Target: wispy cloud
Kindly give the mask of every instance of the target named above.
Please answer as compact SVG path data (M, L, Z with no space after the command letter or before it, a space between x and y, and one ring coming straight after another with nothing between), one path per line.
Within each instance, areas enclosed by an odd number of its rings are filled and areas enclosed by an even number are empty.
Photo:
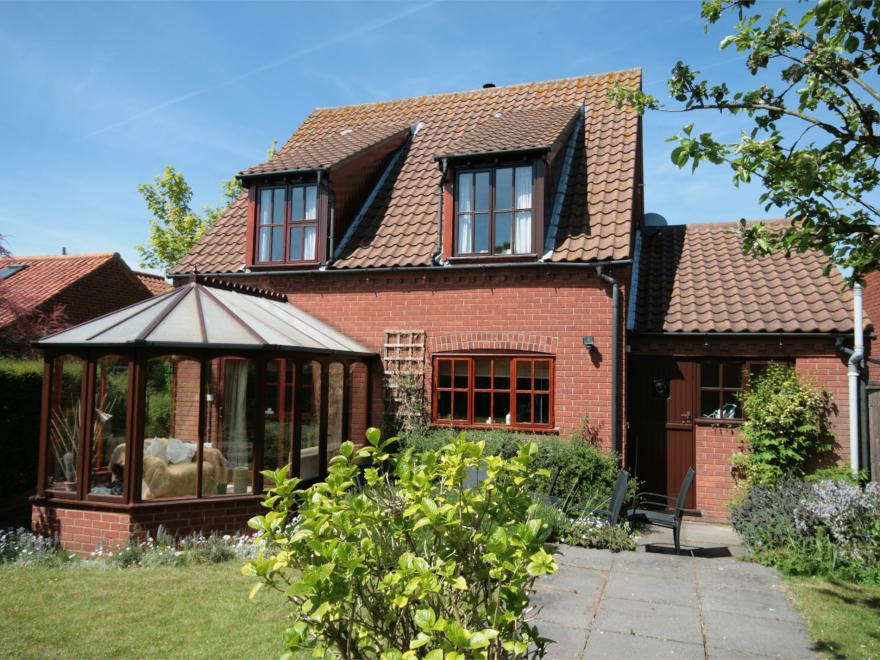
M134 122L138 120L189 100L240 82L304 57L318 51L375 31L401 20L416 13L438 4L441 0L432 0L431 2L410 6L402 11L366 22L358 27L338 34L331 38L296 51L286 56L224 80L215 84L192 90L170 99L143 109L125 118L90 132L80 138L84 141Z

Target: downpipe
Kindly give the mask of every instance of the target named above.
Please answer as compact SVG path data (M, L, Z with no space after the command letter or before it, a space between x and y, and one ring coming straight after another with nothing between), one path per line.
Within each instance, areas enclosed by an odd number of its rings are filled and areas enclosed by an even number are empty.
M848 359L849 411L850 466L853 473L858 473L860 461L860 432L859 413L860 403L859 398L861 368L864 356L862 289L861 285L857 283L853 286L853 306L854 340L853 350Z
M437 224L437 241L435 254L432 257L432 263L442 265L443 225L443 214L444 192L448 167L448 162L446 158L442 158L439 164L441 175L438 187L438 201Z
M612 353L611 360L612 364L611 393L611 447L614 452L620 454L619 422L620 412L619 391L620 365L620 285L618 281L604 272L601 266L596 269L599 279L611 286L612 292Z

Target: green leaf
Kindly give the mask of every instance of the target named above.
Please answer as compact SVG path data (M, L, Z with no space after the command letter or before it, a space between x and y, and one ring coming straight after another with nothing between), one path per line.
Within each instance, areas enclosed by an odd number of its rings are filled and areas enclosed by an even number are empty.
M415 614L413 620L418 627L423 630L433 630L437 620L436 615L433 609L429 607L427 608L418 609Z

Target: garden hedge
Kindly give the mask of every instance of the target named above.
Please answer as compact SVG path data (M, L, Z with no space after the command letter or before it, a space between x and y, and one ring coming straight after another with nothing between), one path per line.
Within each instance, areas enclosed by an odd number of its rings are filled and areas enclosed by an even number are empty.
M0 363L0 458L0 498L28 491L35 487L37 475L39 428L43 366L42 361L1 358Z

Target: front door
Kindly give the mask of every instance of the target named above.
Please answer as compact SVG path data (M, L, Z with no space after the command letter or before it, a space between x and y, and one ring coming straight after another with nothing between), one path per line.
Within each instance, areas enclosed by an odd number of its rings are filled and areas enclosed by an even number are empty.
M629 425L627 449L627 466L643 482L642 489L677 496L683 479L689 467L695 468L694 404L695 363L686 359L633 359L628 386L628 411ZM688 495L685 507L695 508L696 482Z

